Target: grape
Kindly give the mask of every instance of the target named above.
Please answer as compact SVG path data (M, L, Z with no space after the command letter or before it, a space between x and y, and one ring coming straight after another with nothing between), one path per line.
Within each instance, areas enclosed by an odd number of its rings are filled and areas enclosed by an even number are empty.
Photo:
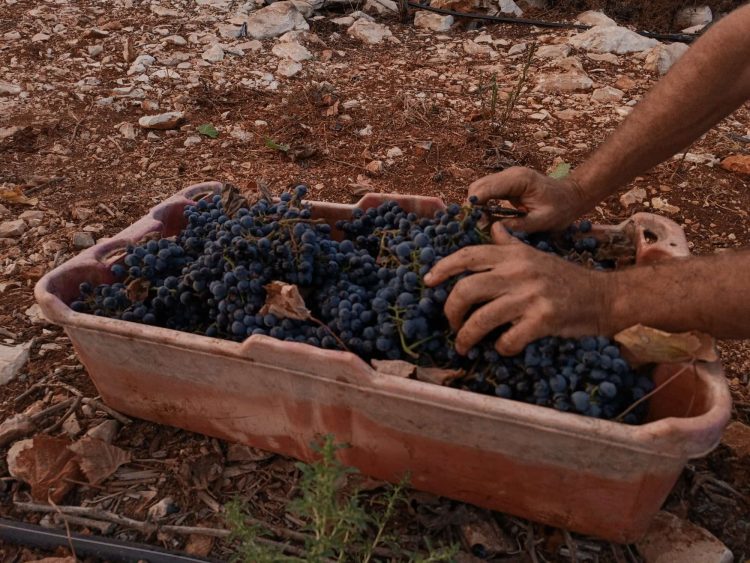
M488 242L488 231L479 227L483 212L476 199L464 206L451 204L431 217L417 217L392 200L366 210L355 209L349 219L336 222L336 238L330 225L314 219L310 205L304 202L306 186L298 186L275 201L261 199L230 216L225 213L219 195L207 197L184 208L185 227L174 237L148 240L128 247L124 258L110 268L112 283L95 285L84 281L70 307L75 311L239 341L258 334L333 350L346 349L366 359L404 360L426 366L460 369L466 374L451 383L454 388L601 418L613 418L654 388L651 379L635 373L610 338L589 336L579 339L548 337L533 342L519 355L504 358L493 347L505 327L497 329L462 357L454 351L454 335L442 310L450 292L465 273L430 289L421 280L436 262L465 247ZM538 250L600 269L613 268L612 261L596 259L601 245L587 220L558 234L511 232L514 237ZM265 286L273 280L298 285L316 322L297 320L261 313L266 300ZM643 421L646 405L640 405L623 420L631 425ZM128 289L137 281L137 291Z

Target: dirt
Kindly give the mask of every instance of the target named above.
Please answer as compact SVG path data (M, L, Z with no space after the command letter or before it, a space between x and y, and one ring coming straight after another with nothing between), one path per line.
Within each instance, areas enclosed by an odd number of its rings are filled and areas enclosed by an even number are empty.
M499 123L505 93L512 92L521 75L522 57L510 58L499 45L500 58L464 55L459 43L479 33L460 28L446 33L447 40L381 16L401 43L363 46L327 17L311 23L311 29L324 43L307 45L315 56L295 78L281 79L278 91L247 87L241 82L255 69L273 73L277 60L269 52L275 40L264 40L262 52L190 68L179 81L153 79L145 98L100 105L116 86L134 83L121 56L123 36L133 37L141 55L160 43L159 27L181 35L210 32L226 16L191 5L178 17L159 17L142 4L127 8L123 2L107 6L85 0L72 7L44 5L32 14L28 3L4 4L0 11L0 35L19 29L24 39L0 43L0 78L22 83L30 95L26 102L0 99L0 128L15 126L21 130L0 141L0 183L22 186L28 196L37 197L45 219L22 237L0 246L0 325L16 343L35 339L30 360L17 380L0 388L0 420L30 407L36 400L48 405L71 395L70 387L89 398L97 394L60 328L32 324L25 312L33 303L33 285L47 270L74 255L73 232L89 229L98 240L119 232L164 198L193 183L216 179L244 187L263 179L275 193L301 182L310 185L310 199L345 202L356 201L355 186L365 184L376 192L433 195L448 201L463 201L470 181L516 163L549 172L561 159L576 165L616 127L627 100L638 100L656 80L635 56L621 56L618 65L594 61L582 53L575 53L597 86L612 85L623 75L636 82L620 104L594 104L589 93L536 94L530 90L539 75L556 70L552 62L533 60L527 87L506 123ZM96 506L142 520L151 505L170 495L179 509L164 522L181 525L226 526L218 508L240 492L254 516L271 524L295 529L284 508L294 494L298 471L291 460L276 456L240 464L227 462L227 443L187 432L136 420L121 429L114 444L131 452L135 461L98 487L77 485L64 504ZM650 198L661 197L680 210L668 216L683 226L695 255L745 249L750 241L748 177L678 158L668 161L633 182L649 194L644 202L625 209L614 194L589 215L595 222L618 223L637 211L651 211ZM750 556L750 463L722 446L687 468L666 505L668 509L709 529L742 560ZM415 493L397 520L406 547L425 550L424 535L434 544L461 541L454 515L464 509L460 504ZM750 113L746 106L712 129L689 152L720 158L749 152ZM735 402L733 418L750 425L750 343L725 341L718 345ZM548 561L567 561L560 532L499 515L484 515L517 540L533 529L537 555ZM42 515L17 511L13 501L24 500L28 488L7 475L5 448L0 448L0 514L35 523ZM573 32L500 25L480 29L512 44L523 42L557 43ZM635 551L577 536L578 560L638 561ZM175 109L186 112L186 126L148 138L136 123L141 116ZM185 536L144 534L120 528L113 536L179 550L186 546ZM213 123L220 136L186 148L184 141L203 123ZM571 107L580 113L571 122L549 117L540 122L528 117L546 107L551 112ZM315 150L311 157L294 160L267 145L267 141ZM75 412L83 432L109 416L80 406ZM209 468L214 459L226 476L209 482L189 468ZM66 27L44 43L30 43L31 35L61 23ZM27 561L29 551L2 547L3 561ZM160 52L190 51L198 61L204 45L164 46ZM211 555L225 559L233 551L230 542L216 542ZM382 176L369 176L365 167L373 160L387 161ZM133 123L137 139L126 139L114 126ZM93 44L102 44L108 61L84 53ZM491 75L496 74L501 100L492 108ZM86 30L116 25L105 38L91 37ZM524 544L506 560L521 561L531 557ZM446 44L460 56L439 58L439 47ZM29 208L8 203L10 220ZM404 154L388 163L387 150L398 146ZM189 72L200 79L187 88ZM543 139L533 136L543 129L550 135ZM158 104L160 110L145 110L147 103ZM42 350L44 344L56 344L60 349ZM41 386L17 400L40 380ZM369 124L372 135L359 135ZM345 110L345 101L359 102Z

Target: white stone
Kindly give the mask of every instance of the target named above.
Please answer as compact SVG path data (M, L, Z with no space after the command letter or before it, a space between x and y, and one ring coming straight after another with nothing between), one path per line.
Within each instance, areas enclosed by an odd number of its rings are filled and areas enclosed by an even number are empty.
M647 55L643 66L648 70L653 72L657 72L661 75L666 74L673 64L688 51L689 46L683 43L676 42L671 44L659 45L653 48Z
M514 45L509 48L507 52L511 56L515 55L520 54L526 51L527 47L527 43L523 42Z
M535 56L546 59L558 59L567 57L571 51L571 46L564 44L557 44L555 45L544 45L538 48L535 53Z
M621 205L626 208L634 204L643 202L647 196L646 190L642 187L636 187L623 194L619 199Z
M364 7L364 10L372 12L381 15L398 12L398 5L392 0L366 0Z
M693 35L693 34L697 34L704 30L707 26L702 24L703 25L690 26L692 27L685 28L680 31L683 33Z
M600 88L595 89L592 95L592 100L597 102L604 103L620 101L624 96L624 92L616 88L609 86L605 86Z
M384 25L362 19L358 19L355 23L351 25L347 31L348 35L367 44L379 44L385 39L389 39L393 37L389 28Z
M733 554L724 544L708 531L686 520L681 519L674 515L661 510L652 520L649 530L641 540L636 542L638 550L647 563L733 563Z
M139 55L133 62L127 73L128 75L141 74L145 72L147 68L151 66L155 62L155 58L150 55Z
M164 43L166 43L178 46L183 46L187 44L187 42L185 38L179 35L171 35L164 38Z
M449 15L443 15L422 10L415 12L414 21L415 27L437 32L444 32L450 29L454 22L453 16Z
M523 13L522 9L518 6L514 0L498 0L498 6L501 13L506 14L513 15L517 17L522 17Z
M160 130L176 128L184 118L183 112L169 112L150 116L144 116L139 119L139 124L142 128L149 129L155 129Z
M713 18L711 7L704 5L697 7L687 7L678 11L675 17L675 26L681 28L687 28L702 25L704 26L712 22Z
M582 24L593 26L617 26L617 23L602 12L591 10L582 13L575 19Z
M589 76L580 71L572 71L565 73L557 73L542 75L539 79L534 91L543 92L558 92L581 91L590 91L593 87L593 81Z
M356 21L354 17L350 16L342 16L344 17L335 18L330 21L334 24L343 27L348 27L352 25Z
M27 227L26 223L21 218L0 223L0 238L15 238L21 236L26 231Z
M599 62L606 62L610 64L616 65L620 65L620 59L615 55L611 53L588 53L587 56L590 59Z
M489 55L491 56L496 54L496 52L490 45L477 43L470 39L468 39L463 42L463 49L466 54L471 55Z
M403 150L398 147L393 147L388 150L386 154L387 158L391 159L396 158L403 156Z
M159 16L166 17L175 17L180 16L180 12L176 10L167 8L157 5L151 4L150 8L153 13Z
M20 40L23 36L17 31L12 31L5 33L3 36L5 40L10 41Z
M40 210L29 210L22 213L18 216L18 219L22 220L30 227L36 227L40 225L44 217L44 212Z
M90 57L96 57L103 53L103 45L99 44L95 44L95 45L88 46L87 51Z
M31 41L34 42L42 42L46 41L50 39L50 35L43 33L38 33L33 36L32 35Z
M200 136L194 135L187 137L183 143L183 146L188 147L189 147L200 144L202 140Z
M290 0L282 0L265 7L250 14L246 19L247 27L247 35L254 39L267 39L279 36L289 31L296 30L308 30L309 26L306 21L303 15L295 5Z
M123 137L130 140L135 140L136 136L136 131L134 125L126 122L119 125L118 130Z
M13 346L8 346L0 344L0 385L6 384L13 380L26 363L28 361L31 342L26 343Z
M10 96L14 96L19 94L22 92L22 88L18 85L6 81L0 80L0 97L5 95Z
M644 51L653 48L660 43L656 40L642 36L626 28L617 26L596 26L569 39L569 43L576 48L597 53L607 53L624 54Z
M272 53L276 56L282 59L288 59L297 62L299 62L312 59L313 55L301 44L295 41L281 41L272 47Z
M224 50L220 45L216 44L210 47L204 51L201 55L202 59L212 63L222 61L224 58Z
M286 59L282 59L278 64L275 74L286 77L291 77L299 73L302 69L302 65L299 63L292 60Z

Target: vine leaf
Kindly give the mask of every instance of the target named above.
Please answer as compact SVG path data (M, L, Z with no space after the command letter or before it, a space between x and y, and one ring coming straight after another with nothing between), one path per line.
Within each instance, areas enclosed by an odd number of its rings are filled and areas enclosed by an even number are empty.
M713 339L707 334L696 331L680 333L670 333L638 324L622 331L615 335L614 339L622 346L632 361L638 363L676 363L690 361L699 361L712 362L718 359Z
M141 278L136 278L127 285L126 290L126 295L131 302L143 302L147 299L151 285L148 280Z
M261 309L260 314L272 314L281 319L288 318L298 320L312 320L312 316L310 312L306 307L304 300L300 294L296 285L286 283L278 281L273 281L263 287L267 293L265 303Z
M221 189L221 201L225 214L229 217L234 217L234 216L240 208L249 208L250 206L248 200L242 195L237 187L230 183L223 183Z
M403 378L410 378L418 367L416 365L402 360L381 360L373 359L371 362L376 371L383 374Z
M431 367L416 367L416 378L421 381L432 383L439 385L446 385L465 374L464 370L458 369L430 368Z
M560 162L548 176L555 179L561 179L569 175L571 168L571 164L566 162Z

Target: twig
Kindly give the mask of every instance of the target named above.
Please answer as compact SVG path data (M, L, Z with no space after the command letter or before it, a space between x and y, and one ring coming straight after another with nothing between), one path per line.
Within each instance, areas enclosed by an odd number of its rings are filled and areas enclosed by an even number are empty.
M72 536L68 522L66 518L62 513L59 508L54 502L48 494L48 501L59 516L63 521L65 527L68 543L72 554L74 559L77 560L77 556L76 554L75 547L72 540Z
M61 516L61 518L66 525L66 531L69 535L71 533L67 528L67 524L72 524L84 527L97 529L101 534L106 535L111 534L114 528L114 524L98 520L82 517L67 515L69 516Z
M636 407L644 402L668 385L690 367L695 367L695 361L686 364L679 370L663 383L636 401L613 420L620 422L628 414L633 411Z
M366 170L366 168L361 166L350 163L332 158L328 156L323 157L327 160L353 168L360 170Z
M76 397L73 402L63 416L59 418L56 422L42 431L43 433L47 434L51 434L55 432L60 429L66 419L73 414L80 404L80 398Z
M120 422L121 424L126 425L130 424L132 421L120 413L112 409L97 399L93 398L84 398L83 403L91 406L110 415L113 418Z
M58 511L62 513L77 516L91 517L91 518L110 522L130 528L135 529L145 534L150 534L157 530L157 526L149 522L139 521L104 510L90 507L60 506L55 507L37 503L15 502L15 506L20 510L30 512L35 512L52 513Z
M45 383L51 376L45 376L44 378L30 386L28 389L19 395L14 399L14 403L18 404L37 390L43 387Z
M24 190L24 195L29 195L39 191L49 185L57 182L65 180L65 177L59 176L55 176L44 182L28 188Z
M165 525L160 527L160 531L167 533L182 535L189 535L194 534L220 538L228 537L232 532L226 529L220 528L199 527L185 526Z
M681 159L679 160L677 168L674 170L670 177L670 181L672 181L677 173L681 171L682 167L683 164L690 149L692 145L689 145L685 150L682 155Z
M75 398L70 398L64 400L41 411L30 416L31 421L35 423L58 411L66 408L76 400Z
M534 540L533 524L531 522L527 522L527 526L526 524L528 534L527 541L527 550L528 550L533 563L539 563L538 558L536 552L536 548Z
M566 528L562 530L570 555L571 563L577 563L577 547L573 538L570 533Z

